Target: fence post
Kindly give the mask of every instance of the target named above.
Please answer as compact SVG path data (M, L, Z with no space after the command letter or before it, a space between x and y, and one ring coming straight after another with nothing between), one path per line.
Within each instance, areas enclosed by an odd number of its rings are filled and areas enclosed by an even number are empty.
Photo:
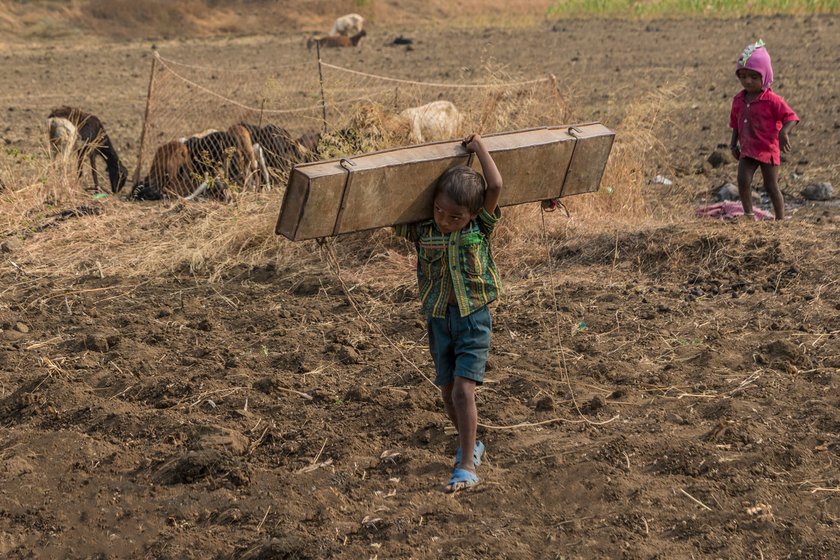
M139 182L143 161L143 154L146 135L149 123L149 117L151 109L154 87L155 74L159 53L155 49L152 61L151 70L147 94L147 98L141 135L139 145L139 149L136 167L133 180L135 188Z
M327 126L326 107L323 83L323 78L321 62L320 49L320 42L316 40L316 48L318 67L320 91L322 107L323 130L325 134L327 131Z

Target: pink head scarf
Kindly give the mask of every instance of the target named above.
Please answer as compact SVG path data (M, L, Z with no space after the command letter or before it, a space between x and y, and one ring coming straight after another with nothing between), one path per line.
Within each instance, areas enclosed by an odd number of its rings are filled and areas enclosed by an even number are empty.
M770 56L765 47L764 41L760 39L755 43L751 44L746 47L738 59L736 66L736 71L742 68L744 68L758 72L763 78L762 89L767 90L773 81L773 73Z

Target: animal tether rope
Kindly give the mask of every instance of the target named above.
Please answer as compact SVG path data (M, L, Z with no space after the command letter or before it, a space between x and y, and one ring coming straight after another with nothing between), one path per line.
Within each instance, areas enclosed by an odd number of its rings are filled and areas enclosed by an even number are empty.
M166 70L182 81L208 94L233 105L251 111L257 111L267 114L290 114L311 111L320 109L321 105L288 109L262 109L244 104L214 91L180 74L172 68L170 64L176 64L187 67L189 66L163 57L156 53L157 59ZM365 73L321 62L323 66L349 73L386 81L433 87L481 89L503 88L547 82L552 78L541 78L527 81L490 84L464 84L421 82L401 79ZM332 105L342 105L370 99L371 95L367 94L355 98L333 102Z
M477 425L485 429L494 430L511 430L532 427L538 427L555 423L585 424L596 426L608 424L619 418L618 414L604 421L596 422L585 417L577 404L574 391L571 384L561 338L561 325L557 300L554 270L545 222L545 211L541 208L542 231L543 241L546 248L549 266L549 275L551 279L551 289L556 327L556 332L559 361L562 371L562 377L566 384L570 393L571 399L580 418L578 420L558 417L538 422L524 422L511 425L497 425L478 422ZM380 335L396 350L400 357L424 378L429 384L438 389L431 379L388 337L380 327L371 323L362 313L342 277L340 264L333 247L331 239L319 240L319 244L326 249L328 268L335 276L352 307L369 328Z

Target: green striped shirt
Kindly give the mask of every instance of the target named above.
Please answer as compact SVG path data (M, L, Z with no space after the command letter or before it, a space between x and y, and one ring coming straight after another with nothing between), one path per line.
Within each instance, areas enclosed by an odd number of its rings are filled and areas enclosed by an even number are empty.
M466 316L495 300L501 291L500 277L492 256L490 236L502 214L498 207L492 215L482 208L477 217L459 231L443 234L433 220L395 226L396 234L414 242L418 255L417 272L419 292L424 315L443 319L453 288L461 317Z

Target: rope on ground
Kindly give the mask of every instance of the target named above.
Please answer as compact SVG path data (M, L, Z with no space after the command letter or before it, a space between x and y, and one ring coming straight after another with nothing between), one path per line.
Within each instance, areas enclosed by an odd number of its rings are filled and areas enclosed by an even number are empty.
M332 245L332 240L328 239L322 245L326 250L328 267L339 282L345 295L358 315L372 331L376 332L386 340L398 353L406 363L407 363L425 379L430 384L437 390L437 387L431 379L388 337L380 327L371 323L362 313L349 290L341 275L341 268L339 262Z
M479 423L477 425L485 429L500 430L510 430L531 427L538 427L554 423L567 423L576 424L587 423L593 425L604 425L610 423L619 418L619 416L617 415L607 420L599 422L594 422L585 418L579 420L569 419L558 417L543 421L537 422L525 422L513 425L495 425Z

